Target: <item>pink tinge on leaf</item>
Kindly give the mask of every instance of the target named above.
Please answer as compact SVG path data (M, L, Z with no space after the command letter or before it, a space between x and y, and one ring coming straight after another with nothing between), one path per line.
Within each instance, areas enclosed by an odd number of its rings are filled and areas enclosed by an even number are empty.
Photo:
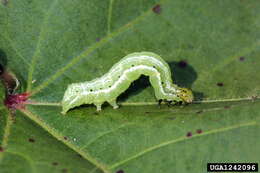
M203 132L202 129L198 129L197 128L196 133L201 134Z
M192 132L188 132L186 135L187 137L191 137L192 136Z
M28 99L30 95L29 93L22 93L20 94L14 94L8 95L4 102L5 105L10 109L17 109L24 108L27 100L28 100Z

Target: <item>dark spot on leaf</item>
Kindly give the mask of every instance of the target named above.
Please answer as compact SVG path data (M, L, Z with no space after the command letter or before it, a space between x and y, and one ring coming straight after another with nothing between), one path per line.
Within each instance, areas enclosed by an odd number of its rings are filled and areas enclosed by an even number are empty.
M244 61L245 60L245 56L244 58L243 56L239 58L240 61Z
M166 102L168 107L170 107L170 106L172 102L173 101L168 101Z
M225 109L229 109L231 107L229 106L224 106Z
M33 138L29 138L28 141L32 143L36 142L35 141Z
M0 152L3 152L4 151L3 147L0 147Z
M168 117L169 120L173 120L177 118L175 117Z
M159 14L161 13L161 6L158 4L154 6L152 10L153 10L154 13Z
M67 140L68 139L65 135L64 138L64 140Z
M192 136L192 132L188 132L186 135L187 137L191 137Z
M183 60L182 60L178 62L178 66L181 68L183 68L187 67L187 61Z
M76 155L81 158L83 157L79 154Z
M153 68L156 68L154 65Z
M65 167L63 170L62 168L62 173L67 173L68 171Z
M148 112L145 112L145 114L149 114L151 112L146 111Z
M2 75L4 71L4 67L0 64L0 75Z
M217 85L217 86L222 87L224 84L222 82L218 82Z
M134 67L134 65L132 65L130 66Z
M90 89L90 93L91 92L94 90Z
M161 99L158 100L158 105L160 106L162 104L163 100Z
M57 166L58 164L58 162L52 162L52 163L53 166Z
M196 133L201 134L202 133L202 129L198 129L197 128Z
M119 170L115 173L124 173L124 171L123 170Z

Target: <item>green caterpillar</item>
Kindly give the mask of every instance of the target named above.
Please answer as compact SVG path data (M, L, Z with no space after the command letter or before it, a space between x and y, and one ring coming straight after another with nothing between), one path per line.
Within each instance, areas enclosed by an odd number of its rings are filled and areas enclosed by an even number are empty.
M99 78L93 80L80 83L73 83L69 85L64 95L62 102L62 113L64 114L70 109L83 104L93 104L97 107L97 111L101 111L101 105L106 101L115 109L119 108L116 102L117 97L127 89L133 81L137 79L142 75L149 76L150 83L154 89L155 93L155 97L159 100L174 101L178 102L182 101L186 103L190 103L193 99L193 95L191 90L185 88L181 88L176 85L172 83L171 72L169 67L167 63L158 55L154 53L150 52L136 52L128 55L123 58L110 69L108 73Z

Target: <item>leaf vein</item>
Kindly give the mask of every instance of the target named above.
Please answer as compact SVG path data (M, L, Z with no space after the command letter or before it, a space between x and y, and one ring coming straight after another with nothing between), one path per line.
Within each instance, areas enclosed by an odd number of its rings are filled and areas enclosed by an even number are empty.
M126 123L128 124L124 124L119 127L108 131L101 134L92 140L90 141L85 145L81 147L82 150L86 148L92 144L99 139L109 134L114 133L119 130L123 128L134 124L135 123Z
M109 0L109 7L108 12L107 27L107 35L111 33L111 22L112 18L113 6L114 0Z
M45 35L46 31L46 25L48 22L48 20L51 15L51 13L53 10L58 1L59 0L54 0L50 6L45 14L44 18L43 16L43 21L40 27L40 31L38 39L34 53L32 57L31 64L29 68L27 84L27 92L31 91L32 87L32 81L33 75L35 68L36 62L37 64L37 59L39 58L41 43Z
M8 140L10 135L11 126L13 122L11 113L8 113L7 116L6 121L6 125L4 129L4 133L1 146L5 151L5 147L6 148L8 144ZM0 152L0 163L2 162L4 155L5 152Z
M49 77L38 86L31 92L31 95L33 95L37 93L46 87L64 73L64 72L75 64L79 62L81 59L85 58L100 47L114 38L133 27L133 26L141 21L147 16L151 14L152 14L152 10L150 9L148 10L133 20L123 26L114 32L113 32L106 36L98 42L93 43L95 44L90 45L90 47L77 56L72 58L73 59L69 62L62 68L56 71L57 72L53 75ZM166 0L161 0L161 2L164 1Z
M17 49L13 44L12 42L13 42L10 38L5 36L6 35L0 34L2 37L8 41L11 47L16 53L18 56L19 57L25 62L25 64L29 66L29 64L24 57Z
M56 130L50 126L45 122L36 114L33 113L26 109L20 109L20 110L24 115L28 117L32 120L38 124L43 128L49 133L56 138L61 141L65 144L70 148L72 149L84 157L84 158L97 167L105 173L110 173L110 172L107 166L104 164L100 162L94 158L88 153L85 151L83 151L78 147L68 140L65 140L62 134L61 134Z
M241 124L235 125L222 128L210 130L201 134L196 134L192 136L194 137L188 138L185 136L181 137L177 139L166 141L162 143L155 145L145 149L134 155L124 160L118 162L114 164L109 167L111 169L113 169L130 161L139 157L143 156L143 155L158 149L169 145L181 142L199 137L218 133L235 129L242 127L251 126L256 126L257 124L257 122L255 121L250 121L252 122L248 122Z
M28 157L20 153L19 153L12 151L8 151L6 152L17 156L18 156L22 158L28 162L31 168L32 172L36 172L36 170L32 160Z

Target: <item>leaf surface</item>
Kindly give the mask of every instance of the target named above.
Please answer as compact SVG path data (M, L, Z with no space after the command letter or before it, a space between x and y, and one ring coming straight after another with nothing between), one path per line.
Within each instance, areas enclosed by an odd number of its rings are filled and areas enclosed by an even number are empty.
M206 162L260 162L260 129L259 125L260 115L259 109L260 81L260 39L259 4L258 0L248 1L223 0L205 1L180 0L144 1L124 1L112 0L108 1L80 0L71 1L47 0L43 1L29 0L2 1L0 8L0 63L14 73L21 82L20 92L28 92L32 94L30 98L31 104L16 112L16 123L12 122L11 112L1 105L0 130L1 143L0 164L5 172L54 172L123 172L127 173L144 172L206 172ZM174 83L180 86L191 88L195 96L195 103L185 106L171 106L163 105L159 108L156 102L153 89L145 76L138 80L123 94L118 99L122 108L115 110L105 104L101 113L96 113L94 105L86 105L73 109L64 116L60 115L61 109L59 103L68 84L90 80L103 75L118 61L127 54L139 51L150 51L158 54L169 63L172 71Z

